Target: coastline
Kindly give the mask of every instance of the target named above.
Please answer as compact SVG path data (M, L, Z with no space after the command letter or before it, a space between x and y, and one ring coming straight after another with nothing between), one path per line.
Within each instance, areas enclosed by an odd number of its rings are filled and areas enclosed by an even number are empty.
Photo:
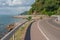
M25 21L21 21L12 23L6 25L7 30L10 31L13 29L17 26L23 22L27 21L28 20L23 20ZM19 18L18 15L17 17ZM15 16L14 18L16 18ZM10 28L11 30L9 30ZM12 28L12 29L11 29L11 28Z
M9 31L7 30L7 26L14 24L14 27L13 28L15 28L15 26L16 26L27 20L23 20L18 18L16 19L16 18L12 18L13 16L6 16L6 17L5 16L2 16L3 18L2 20L3 20L3 22L6 22L7 21L8 23L7 24L5 23L6 25L3 26L3 28L2 28L2 32L0 32L0 40L3 36L5 36ZM7 20L5 21L5 19ZM1 19L1 18L0 19ZM11 20L10 20L11 19ZM2 22L2 21L1 21ZM11 21L11 22L10 22ZM1 30L0 31L1 31Z
M21 21L23 22L19 22L21 23L17 25L14 29L9 32L3 37L2 36L1 40L6 40L10 38L13 34L13 32L14 34L16 30L28 21Z

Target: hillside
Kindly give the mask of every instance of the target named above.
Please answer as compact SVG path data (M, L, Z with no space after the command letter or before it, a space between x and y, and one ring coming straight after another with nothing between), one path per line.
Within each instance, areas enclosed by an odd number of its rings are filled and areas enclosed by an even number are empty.
M33 14L35 11L35 14L41 14L52 15L56 14L59 15L60 13L60 0L35 0L35 2L30 6L33 7L29 10L29 14Z
M28 11L26 11L24 12L18 15L28 15Z

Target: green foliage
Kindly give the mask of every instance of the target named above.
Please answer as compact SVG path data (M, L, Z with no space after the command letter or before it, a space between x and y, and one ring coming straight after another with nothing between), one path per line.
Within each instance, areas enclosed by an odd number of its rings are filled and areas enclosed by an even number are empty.
M60 15L60 6L57 11L57 15Z
M52 16L53 13L51 12L47 12L47 14L49 17Z
M29 21L33 18L30 16L26 19Z
M35 2L30 6L33 7L29 10L29 14L33 14L33 13L35 10L37 15L37 13L42 14L46 14L50 16L50 15L59 14L60 14L60 0L35 0Z

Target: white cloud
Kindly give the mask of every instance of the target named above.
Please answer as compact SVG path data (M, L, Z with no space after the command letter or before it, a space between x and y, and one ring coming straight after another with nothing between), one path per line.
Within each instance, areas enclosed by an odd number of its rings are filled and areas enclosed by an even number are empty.
M22 4L22 1L20 0L14 0L13 3L13 4L17 5L18 4Z
M2 3L2 5L7 5L4 3Z
M13 0L9 0L6 2L9 6L18 5L22 4L22 1L20 0L15 0L11 1Z
M25 11L27 11L32 7L28 6L30 7L17 7L19 8L15 9L21 13Z
M0 1L0 5L6 5L6 3Z

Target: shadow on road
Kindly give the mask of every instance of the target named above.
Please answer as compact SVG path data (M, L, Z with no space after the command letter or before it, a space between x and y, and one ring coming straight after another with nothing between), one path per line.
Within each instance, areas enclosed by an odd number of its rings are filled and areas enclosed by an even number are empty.
M26 33L24 40L31 40L30 33L31 26L33 22L28 26Z

